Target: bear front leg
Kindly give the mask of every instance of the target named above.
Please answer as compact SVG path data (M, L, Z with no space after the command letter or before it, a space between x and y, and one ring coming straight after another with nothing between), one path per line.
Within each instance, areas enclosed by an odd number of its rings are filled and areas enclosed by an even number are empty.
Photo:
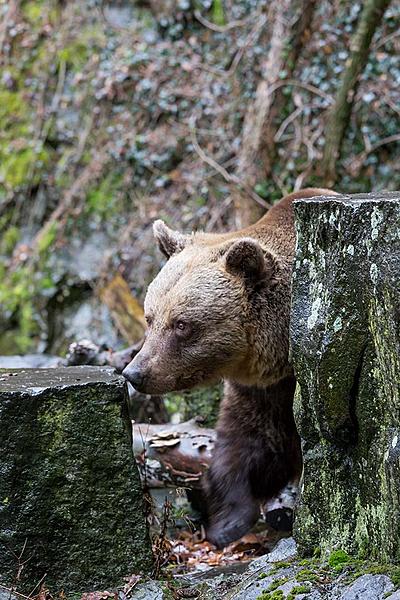
M221 548L238 539L248 532L260 516L260 508L259 503L253 496L250 485L249 468L245 463L251 451L243 449L237 438L218 431L216 444L213 454L213 461L205 477L204 486L207 502L207 519L206 536L209 541L219 548Z
M294 377L288 377L267 388L253 388L227 382L217 426L217 440L211 465L205 477L204 484L208 508L207 538L218 547L222 547L239 538L250 530L260 516L260 504L266 502L279 493L286 484L300 475L301 469L301 458L300 443L294 423L292 407L295 384Z

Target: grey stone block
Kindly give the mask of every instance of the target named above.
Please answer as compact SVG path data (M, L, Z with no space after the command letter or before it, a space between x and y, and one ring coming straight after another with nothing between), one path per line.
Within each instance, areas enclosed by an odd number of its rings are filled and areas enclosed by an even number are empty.
M100 367L71 367L51 369L0 370L0 584L13 584L20 566L19 591L30 591L42 578L48 588L55 591L102 589L121 583L124 575L149 570L151 566L151 553L143 509L143 496L138 474L132 455L126 414L126 387L123 378L115 374L113 369Z

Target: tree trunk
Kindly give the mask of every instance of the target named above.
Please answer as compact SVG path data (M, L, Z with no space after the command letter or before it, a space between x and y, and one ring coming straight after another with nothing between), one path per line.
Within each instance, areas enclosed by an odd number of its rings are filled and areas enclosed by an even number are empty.
M257 88L255 98L248 108L244 121L242 145L238 158L237 175L247 188L252 188L271 174L272 164L275 157L275 147L274 136L276 132L274 121L284 108L285 98L280 87L274 89L274 85L280 81L282 72L285 72L285 78L291 77L311 26L316 0L275 0L269 12L268 26L272 29L270 49L262 70L262 78ZM235 199L239 227L246 226L256 221L262 214L263 208L254 202L243 189L238 189ZM299 12L299 17L293 26L291 22L293 15Z
M337 547L361 556L383 561L400 558L400 314L400 193L377 193L322 200L313 199L294 202L298 239L294 271L291 328L292 356L298 383L295 401L295 415L303 446L304 469L302 494L295 522L295 531L300 550L308 554L319 545L325 554Z
M334 105L330 111L327 124L325 145L322 163L322 177L325 186L330 187L334 185L337 177L337 162L339 161L344 134L349 124L352 109L360 78L368 60L370 45L374 34L381 22L385 11L391 0L366 0L350 45L350 56L346 64Z

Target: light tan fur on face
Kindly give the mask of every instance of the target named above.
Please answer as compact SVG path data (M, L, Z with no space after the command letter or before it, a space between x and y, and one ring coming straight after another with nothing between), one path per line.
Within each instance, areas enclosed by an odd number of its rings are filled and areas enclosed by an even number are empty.
M329 190L309 189L286 197L271 209L258 223L241 231L225 234L180 234L169 229L160 220L155 223L155 233L164 254L172 256L149 287L145 302L145 312L149 322L149 328L143 348L128 367L140 368L147 375L143 391L154 394L187 388L221 378L230 379L242 384L259 386L273 384L291 371L288 362L288 342L291 268L295 241L292 208L294 198L335 194ZM188 325L191 335L182 337L176 326L180 321Z
M150 324L142 355L144 367L152 373L148 387L149 391L164 389L180 389L215 380L225 376L240 359L245 357L247 351L245 318L241 300L243 293L241 282L236 280L224 270L224 260L221 256L222 248L215 249L203 248L200 253L196 246L189 246L177 255L172 257L149 287L145 302L145 312ZM189 340L181 340L174 335L174 324L178 321L185 321L193 330Z

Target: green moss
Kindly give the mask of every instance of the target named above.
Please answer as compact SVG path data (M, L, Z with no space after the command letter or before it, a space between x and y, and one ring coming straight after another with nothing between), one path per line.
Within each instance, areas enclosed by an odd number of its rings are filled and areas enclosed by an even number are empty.
M276 590L271 592L271 591L264 590L260 595L258 595L256 600L281 600L284 598L284 594L282 590Z
M3 148L3 160L0 169L0 176L11 188L18 187L26 183L37 183L40 178L39 172L32 172L36 166L41 168L50 161L48 152L44 149L37 151L29 147L25 149L15 152L11 149ZM29 181L26 177L29 176Z
M41 172L44 166L48 164L50 157L48 150L44 148L42 144L36 144L31 140L32 134L32 109L25 100L21 92L13 92L0 88L0 128L1 132L0 141L0 180L6 188L11 189L18 187L26 183L36 183L40 180Z
M29 22L29 24L35 28L40 28L46 23L56 23L59 15L59 8L56 3L50 2L43 0L24 0L22 3L21 9L25 20Z
M39 21L42 20L45 14L45 3L40 0L33 0L35 1L24 2L22 6L22 12L24 16L31 24L35 24Z
M77 591L93 586L119 583L126 574L150 568L149 548L142 509L143 497L134 463L130 454L129 436L121 418L121 403L125 401L124 384L115 377L102 380L103 374L92 368L89 383L78 383L90 369L72 375L69 369L60 375L64 384L50 384L52 373L17 375L25 378L23 384L15 384L15 390L1 392L0 413L1 463L6 468L0 484L2 498L8 497L13 500L0 511L0 559L2 576L9 581L13 580L13 551L25 542L30 559L26 564L20 583L22 591L31 589L33 581L47 573L46 584L61 589ZM39 392L30 393L26 383L37 386ZM28 392L18 392L19 385ZM15 431L15 439L9 434Z
M93 53L94 48L101 45L104 41L104 39L100 29L93 27L89 27L79 31L79 36L68 44L64 45L58 52L57 57L60 63L65 62L68 68L74 71L77 71L82 69Z
M7 229L6 229L0 241L0 255L4 255L11 256L17 244L20 239L21 233L19 229L15 226L11 226Z
M59 62L64 62L70 67L77 70L81 68L87 62L89 55L89 47L80 40L75 40L75 41L59 50L58 54L58 58Z
M114 212L117 207L118 193L121 187L122 181L122 175L119 173L113 172L108 174L94 187L89 190L86 197L86 211L91 214L96 214L103 218L108 217Z
M57 228L56 224L52 223L43 234L40 238L38 243L38 247L39 253L43 256L47 252L54 241L56 236Z
M275 563L273 563L273 566L269 573L271 575L276 573L280 570L288 567L292 564L291 563L287 561L279 561Z
M268 591L273 591L288 581L288 578L286 577L282 577L277 579L271 583L268 589Z
M319 581L320 578L317 572L309 569L303 569L297 573L296 577L299 581L303 582L304 581L308 581L312 582Z
M302 594L310 593L311 591L311 587L306 585L300 585L293 587L286 599L287 600L293 600L295 599L297 595Z
M333 551L330 555L328 560L328 564L333 570L337 571L341 571L344 565L348 564L351 560L350 556L344 550L340 550Z

